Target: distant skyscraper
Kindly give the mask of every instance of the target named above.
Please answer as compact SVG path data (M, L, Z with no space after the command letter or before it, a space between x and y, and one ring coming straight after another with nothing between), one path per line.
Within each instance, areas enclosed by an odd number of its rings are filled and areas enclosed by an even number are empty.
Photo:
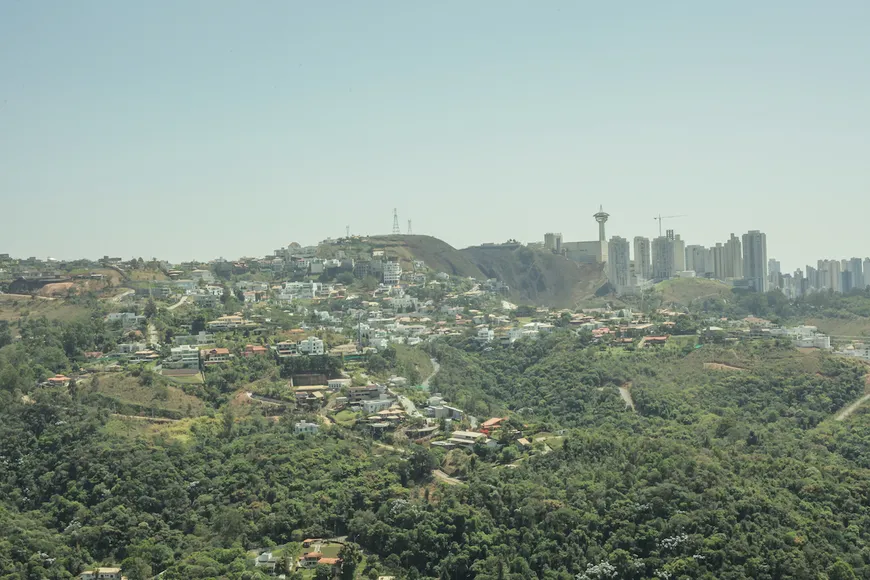
M743 252L740 239L732 233L730 239L724 245L724 258L725 278L744 278L744 252Z
M686 247L685 252L686 257L685 264L685 269L694 271L698 277L704 277L707 271L707 258L709 251L704 246L698 245L690 245Z
M863 289L870 285L870 258L865 258L863 261Z
M651 246L648 238L638 236L633 239L634 251L634 269L636 277L648 280L652 278L651 267Z
M863 263L861 258L852 258L849 262L849 267L848 269L851 273L853 288L863 290L865 286Z
M840 271L840 292L845 293L851 292L853 288L853 282L852 273L850 270Z
M659 281L669 279L673 277L675 273L674 256L674 240L672 236L665 236L656 238L652 242L652 278Z
M608 278L618 294L624 293L631 285L630 273L631 269L630 254L630 244L628 240L618 236L613 236L608 244Z
M673 237L674 249L674 266L675 272L681 272L686 270L685 242L681 238L679 234Z
M725 254L725 248L722 243L717 243L715 247L711 248L711 254L712 254L714 277L719 280L724 280L726 277Z
M781 274L781 263L774 258L768 258L768 270L769 274Z
M742 236L743 256L742 265L744 277L749 283L750 288L757 292L766 292L768 288L768 277L767 270L768 260L767 255L766 234L757 230L753 230Z

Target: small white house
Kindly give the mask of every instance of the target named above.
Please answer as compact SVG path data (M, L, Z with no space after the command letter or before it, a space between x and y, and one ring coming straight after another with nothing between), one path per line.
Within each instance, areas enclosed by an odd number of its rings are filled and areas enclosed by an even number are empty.
M294 424L294 432L297 434L315 434L319 432L319 425L315 423L303 421L300 421Z

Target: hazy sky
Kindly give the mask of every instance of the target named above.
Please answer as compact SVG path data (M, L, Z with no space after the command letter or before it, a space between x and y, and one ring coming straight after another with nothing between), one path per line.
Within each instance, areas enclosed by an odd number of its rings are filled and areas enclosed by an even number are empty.
M398 207L403 232L410 217L414 232L435 235L458 247L488 241L541 239L546 231L561 231L566 241L594 239L598 232L591 216L601 203L611 215L607 235L656 235L654 215L687 214L668 223L689 242L708 245L754 228L768 232L768 252L790 269L820 258L870 255L870 2L864 0L557 2L470 1L440 2L162 1L2 0L0 14L0 252L66 258L107 254L178 259L263 255L294 240L304 244L343 235L348 224L354 234L390 233L393 207Z

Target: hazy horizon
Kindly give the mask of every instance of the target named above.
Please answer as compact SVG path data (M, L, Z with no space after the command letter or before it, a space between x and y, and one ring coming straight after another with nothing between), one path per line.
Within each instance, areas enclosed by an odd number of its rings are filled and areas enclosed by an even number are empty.
M295 240L306 245L350 232L365 235L389 234L396 206L403 234L411 218L414 233L435 236L458 248L488 242L542 240L545 231L561 232L567 242L597 238L593 214L601 204L611 215L607 235L655 237L655 215L687 214L665 223L689 244L710 245L757 228L768 235L768 256L780 259L787 273L819 259L870 255L868 150L870 146L869 3L846 0L823 4L809 1L702 5L693 2L633 3L620 6L563 2L447 2L434 6L372 2L341 7L281 2L205 2L121 4L100 1L0 4L0 194L4 209L0 253L68 259L106 255L180 260L264 255ZM821 202L836 207L823 220Z

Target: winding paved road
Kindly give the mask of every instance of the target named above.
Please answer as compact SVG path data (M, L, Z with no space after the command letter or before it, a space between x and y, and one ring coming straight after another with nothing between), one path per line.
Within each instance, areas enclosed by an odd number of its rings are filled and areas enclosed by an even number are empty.
M189 299L188 295L185 295L181 297L181 298L178 302L168 307L167 310L172 311L174 310L183 304Z

